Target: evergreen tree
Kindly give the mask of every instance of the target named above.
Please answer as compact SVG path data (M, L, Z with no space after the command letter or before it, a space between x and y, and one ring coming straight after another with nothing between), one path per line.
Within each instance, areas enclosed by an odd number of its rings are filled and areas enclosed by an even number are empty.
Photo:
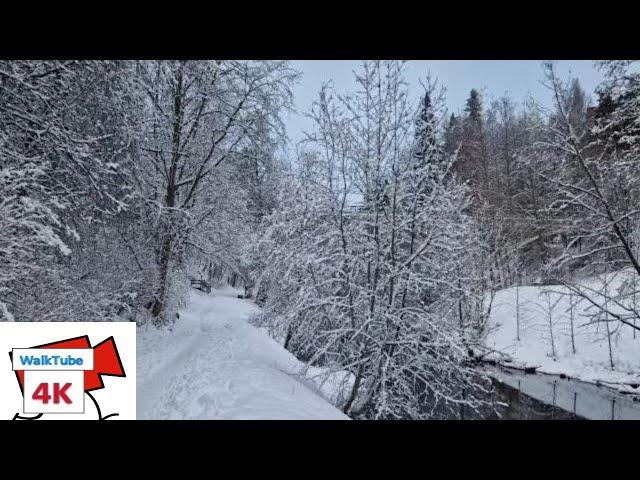
M430 92L427 90L420 105L420 108L415 123L415 156L417 165L422 165L430 163L433 159L435 152L437 140L435 131L436 121L433 109Z
M482 103L479 92L473 88L466 103L465 114L462 124L462 139L460 151L459 170L464 179L468 180L477 195L482 197L484 192L488 189L489 175L486 143L482 107Z
M460 119L452 113L449 118L448 122L445 128L444 137L444 148L446 153L450 155L454 154L460 145L461 138L460 125Z

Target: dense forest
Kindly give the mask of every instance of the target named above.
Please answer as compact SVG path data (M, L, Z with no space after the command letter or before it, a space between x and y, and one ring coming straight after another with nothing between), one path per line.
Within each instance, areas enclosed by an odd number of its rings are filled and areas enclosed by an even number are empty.
M265 328L302 362L334 372L348 372L351 380L335 403L350 418L431 418L440 410L483 409L492 383L474 368L477 358L488 353L481 340L498 291L512 287L555 285L590 304L588 321L605 329L610 350L616 331L640 331L640 309L635 298L640 277L640 168L640 75L632 61L597 62L606 77L591 99L576 78L560 78L552 61L540 66L551 104L503 97L487 102L475 88L454 114L445 107L445 89L434 79L425 76L418 104L411 103L404 61L364 61L354 74L355 88L347 93L324 85L307 115L315 125L289 156L284 117L294 106L293 87L300 74L286 61L0 61L0 321L133 321L171 336L195 278L213 285L237 285L262 308L254 323ZM623 280L596 289L584 279L625 272ZM555 352L553 324L550 319L550 339Z

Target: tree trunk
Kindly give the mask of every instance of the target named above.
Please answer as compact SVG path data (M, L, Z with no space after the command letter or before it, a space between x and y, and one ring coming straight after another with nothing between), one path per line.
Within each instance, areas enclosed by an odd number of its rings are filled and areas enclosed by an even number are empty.
M171 253L172 241L171 235L167 234L163 241L160 260L159 289L152 306L151 313L155 318L160 317L163 312L165 304L166 288Z
M159 283L158 292L156 295L151 312L154 317L161 317L164 312L166 301L168 276L172 251L174 247L174 235L172 230L174 226L173 208L176 206L176 196L177 190L176 181L177 169L181 154L180 150L183 115L183 106L182 101L183 89L183 80L182 71L180 68L176 73L176 88L174 96L174 108L171 163L167 176L167 182L165 196L165 205L169 212L169 217L163 226L164 234L162 241L160 260Z

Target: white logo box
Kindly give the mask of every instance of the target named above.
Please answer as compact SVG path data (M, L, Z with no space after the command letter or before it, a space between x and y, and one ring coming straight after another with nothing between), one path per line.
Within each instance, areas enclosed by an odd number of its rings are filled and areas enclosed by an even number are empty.
M15 348L12 350L13 364L13 371L20 370L28 371L32 370L43 371L76 371L93 370L94 356L92 349L29 349Z
M132 322L0 322L0 420L11 420L17 417L33 417L42 413L41 420L97 420L100 414L104 417L115 413L108 420L132 420L136 418L136 324ZM93 356L93 348L110 337L114 340L126 377L101 376L105 388L84 392L84 370L93 370L96 365ZM69 355L84 359L80 370L78 365L23 365L18 356L25 353L40 356L44 354L51 356L58 355L65 358ZM32 348L82 336L89 337L91 349ZM42 399L32 399L41 383L46 383L50 397L49 404L44 404ZM19 385L17 371L24 371L24 395ZM54 387L63 392L54 404ZM44 392L38 391L36 398ZM72 385L65 389L67 383Z

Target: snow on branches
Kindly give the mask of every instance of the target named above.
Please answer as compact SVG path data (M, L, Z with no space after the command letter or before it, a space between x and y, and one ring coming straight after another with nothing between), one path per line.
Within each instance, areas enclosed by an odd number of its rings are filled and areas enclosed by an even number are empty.
M465 188L458 183L451 168L455 159L444 154L439 134L440 104L423 103L433 111L421 114L414 132L414 114L407 100L402 62L365 62L356 76L358 91L352 95L337 95L328 87L323 88L311 114L317 128L309 136L298 174L292 175L281 196L278 210L268 220L267 233L259 247L264 254L262 284L268 285L266 309L287 347L310 364L352 373L340 405L344 412L355 418L420 418L434 416L464 404L476 409L482 402L472 395L464 396L465 385L476 384L480 390L488 388L485 382L466 365L467 355L458 315L458 300L471 290L471 277L460 283L462 267L474 245L474 224L464 211L467 204ZM433 86L425 94L435 97Z

